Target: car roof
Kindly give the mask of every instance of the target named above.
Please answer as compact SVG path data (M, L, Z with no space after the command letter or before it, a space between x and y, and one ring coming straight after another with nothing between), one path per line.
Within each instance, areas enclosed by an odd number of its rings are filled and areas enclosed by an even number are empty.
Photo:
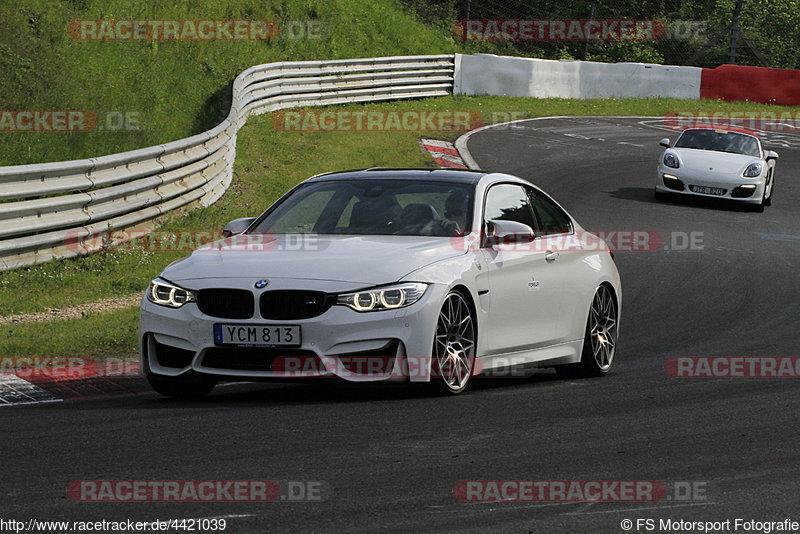
M699 125L692 126L685 129L682 133L691 130L714 130L726 132L733 132L745 134L755 137L758 139L760 139L758 135L753 131L742 128L737 127L721 126L707 125L703 124L697 124Z
M481 171L473 171L465 169L431 169L409 168L392 168L376 167L372 168L324 173L309 178L306 182L314 182L340 180L411 179L430 181L455 182L473 185L489 173Z

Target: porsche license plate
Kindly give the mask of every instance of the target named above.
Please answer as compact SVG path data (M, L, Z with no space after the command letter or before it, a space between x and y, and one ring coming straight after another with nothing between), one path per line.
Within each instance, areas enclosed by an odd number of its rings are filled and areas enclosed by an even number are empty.
M720 196L724 195L725 191L723 188L719 188L699 186L694 186L694 192L698 193L711 195Z
M235 324L222 324L216 323L214 327L214 340L216 345L257 346L299 346L301 342L301 327L297 325L257 325Z

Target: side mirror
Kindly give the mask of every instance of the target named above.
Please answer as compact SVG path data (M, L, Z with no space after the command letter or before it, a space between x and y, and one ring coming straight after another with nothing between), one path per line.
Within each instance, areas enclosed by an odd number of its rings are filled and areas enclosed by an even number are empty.
M223 230L222 234L224 238L227 238L241 233L245 231L253 222L257 218L253 217L248 217L246 218L241 218L235 219L226 224Z
M775 160L779 158L778 154L776 152L769 150L771 151L766 151L765 157L766 161Z
M659 141L659 145L666 148L670 148L671 145L670 142L669 138L664 138Z
M484 242L484 246L492 246L504 244L527 243L534 240L535 236L533 229L528 225L514 221L493 219L486 222L486 234Z

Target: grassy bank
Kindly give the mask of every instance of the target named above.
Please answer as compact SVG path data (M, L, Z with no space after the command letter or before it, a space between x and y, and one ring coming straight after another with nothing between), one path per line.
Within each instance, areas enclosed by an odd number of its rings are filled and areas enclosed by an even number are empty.
M89 110L96 114L102 126L87 132L1 132L0 165L35 163L92 157L165 143L207 130L218 122L225 88L236 75L251 66L268 62L447 53L470 50L492 50L491 43L459 44L443 29L430 27L395 0L307 0L287 2L283 0L238 0L234 2L194 2L157 0L137 3L126 0L31 0L23 3L5 2L0 4L0 110ZM74 20L218 20L273 20L279 27L277 38L270 40L81 40L79 30L71 36L67 26ZM119 118L131 119L119 125Z

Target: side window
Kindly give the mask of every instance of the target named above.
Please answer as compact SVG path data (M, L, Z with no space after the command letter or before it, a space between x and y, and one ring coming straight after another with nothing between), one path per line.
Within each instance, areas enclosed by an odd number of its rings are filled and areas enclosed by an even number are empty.
M538 217L540 224L536 235L557 234L572 232L572 226L571 221L568 215L550 199L533 189L527 189L528 197Z
M512 184L498 184L490 188L487 194L484 210L484 222L493 219L514 221L528 225L533 229L536 229L536 222L534 213L525 191L521 186Z

